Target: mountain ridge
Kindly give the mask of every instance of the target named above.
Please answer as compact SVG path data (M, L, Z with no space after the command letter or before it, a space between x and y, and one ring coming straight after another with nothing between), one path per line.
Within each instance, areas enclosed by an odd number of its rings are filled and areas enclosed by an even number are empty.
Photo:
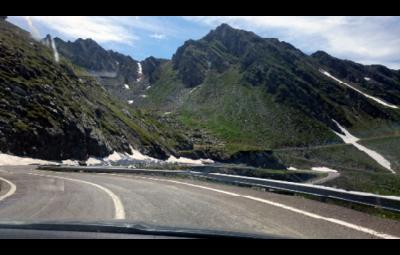
M206 157L223 162L238 158L246 161L246 153L251 152L255 155L266 155L284 148L299 148L342 143L341 139L333 131L341 133L335 121L362 137L373 137L381 134L389 135L398 131L399 111L383 107L356 90L345 86L324 74L321 70L329 71L332 75L352 84L356 89L364 91L393 104L398 104L398 72L379 66L366 66L349 61L335 58L322 51L307 55L292 45L275 38L263 38L252 32L236 29L226 24L222 24L199 40L188 40L179 48L170 60L150 57L142 61L138 61L118 53L104 49L94 41L89 39L78 39L73 42L65 42L60 39L54 39L61 56L78 66L87 77L100 83L104 89L117 98L131 110L140 110L143 114L162 123L159 135L163 138L162 131L167 133L168 146L164 146L165 156L170 154L195 158ZM119 69L117 62L124 63L125 69ZM392 86L388 94L383 93L388 86ZM264 164L258 161L258 166L268 166L269 161ZM280 162L286 165L290 163L286 159ZM174 132L183 133L179 139Z

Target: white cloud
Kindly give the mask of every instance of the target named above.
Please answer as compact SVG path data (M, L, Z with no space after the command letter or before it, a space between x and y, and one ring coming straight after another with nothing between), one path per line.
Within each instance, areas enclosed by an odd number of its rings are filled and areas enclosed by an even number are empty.
M367 64L376 63L387 65L393 68L400 68L400 26L400 19L397 17L341 17L337 16L331 17L299 17L257 16L253 17L247 16L191 16L184 19L200 23L212 27L224 22L230 24L235 27L254 31L263 36L267 37L279 35L280 39L291 43L303 50L309 52L319 50L324 50L333 55L338 57L351 59L357 61Z
M114 42L127 44L131 44L133 41L139 39L119 20L106 17L84 16L30 16L30 19L35 26L40 25L55 31L69 38L91 38L101 43L108 42Z
M167 36L163 34L159 34L155 33L156 34L151 34L149 37L156 39L160 39L159 40L167 38L165 37Z

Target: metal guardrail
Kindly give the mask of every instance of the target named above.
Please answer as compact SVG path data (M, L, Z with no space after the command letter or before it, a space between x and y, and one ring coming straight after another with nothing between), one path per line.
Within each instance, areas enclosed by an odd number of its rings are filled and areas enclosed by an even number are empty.
M325 199L339 200L383 209L398 212L400 212L400 200L387 196L383 196L365 193L340 190L336 190L332 188L328 188L323 186L313 185L305 185L305 184L271 180L267 179L259 180L261 179L243 177L235 176L221 175L207 174L217 180L229 183L233 183L243 185L248 185L281 191L291 192L301 194L309 195Z
M106 168L102 167L88 167L66 166L55 166L50 165L48 166L39 166L38 169L41 170L53 171L64 172L76 172L99 173L116 173L139 174L164 174L166 175L171 174L176 175L183 174L187 174L189 171L177 170L169 170L147 169L126 168L122 167L110 167Z
M37 169L42 170L68 172L108 173L139 174L147 174L169 176L187 176L198 177L224 183L244 186L265 188L271 191L280 191L313 196L323 200L328 199L338 200L387 210L396 212L400 212L400 200L393 197L376 195L372 194L346 191L315 185L310 185L290 182L240 176L227 175L212 173L205 173L186 170L168 170L146 169L135 169L116 167L107 168L101 167L87 167L41 166Z

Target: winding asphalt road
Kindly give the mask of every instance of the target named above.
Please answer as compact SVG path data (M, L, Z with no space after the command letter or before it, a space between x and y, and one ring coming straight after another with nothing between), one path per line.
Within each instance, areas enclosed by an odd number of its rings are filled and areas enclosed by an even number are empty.
M0 221L10 220L37 221L47 220L68 221L106 221L117 220L161 226L219 230L263 234L293 238L400 238L400 222L380 218L338 206L318 202L299 197L282 195L245 188L184 179L137 175L79 173L63 173L35 170L33 166L8 167L0 165Z

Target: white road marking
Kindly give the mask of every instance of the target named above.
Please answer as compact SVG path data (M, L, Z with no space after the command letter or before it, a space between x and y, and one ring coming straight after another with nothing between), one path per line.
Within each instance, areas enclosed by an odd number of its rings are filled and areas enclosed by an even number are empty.
M54 178L62 179L74 182L82 183L93 186L105 192L106 194L110 196L114 204L115 209L115 213L114 218L118 220L122 220L126 218L124 207L119 197L116 195L110 190L106 188L95 183L90 182L78 179L76 179L64 177L52 175L48 175L32 173L28 173L31 175L39 176L43 177Z
M10 187L9 191L4 195L2 196L0 196L0 201L2 201L8 197L12 196L16 191L16 185L10 181L1 177L0 176L0 180L1 180L9 185Z
M383 233L367 228L350 223L340 220L332 218L330 218L322 216L302 210L282 204L267 200L255 197L249 196L241 196L255 201L256 201L267 204L277 207L281 208L313 218L326 221L346 227L355 230L369 234L380 238L387 239L399 239L399 237Z
M362 196L372 196L378 198L382 198L400 201L400 196L391 196L379 195L372 193L363 192L355 191L350 191L342 189L325 186L312 184L308 183L298 183L286 181L284 181L269 179L253 177L244 176L227 174L215 173L211 173L208 175L223 176L233 177L237 178L253 180L267 181L272 183L276 183L289 184L294 186L305 187L310 187L319 189L324 190L334 191L344 193L357 195Z
M364 227L341 220L333 218L326 217L289 206L283 204L260 198L251 196L247 196L221 190L207 187L206 186L196 185L188 183L177 181L154 178L147 177L135 176L137 178L146 179L155 181L166 182L184 185L199 188L216 192L231 196L244 198L263 203L267 204L306 216L312 218L325 221L339 225L361 232L378 237L384 239L400 239L400 237L395 236L376 231L375 230ZM126 177L128 176L113 174L113 176Z

